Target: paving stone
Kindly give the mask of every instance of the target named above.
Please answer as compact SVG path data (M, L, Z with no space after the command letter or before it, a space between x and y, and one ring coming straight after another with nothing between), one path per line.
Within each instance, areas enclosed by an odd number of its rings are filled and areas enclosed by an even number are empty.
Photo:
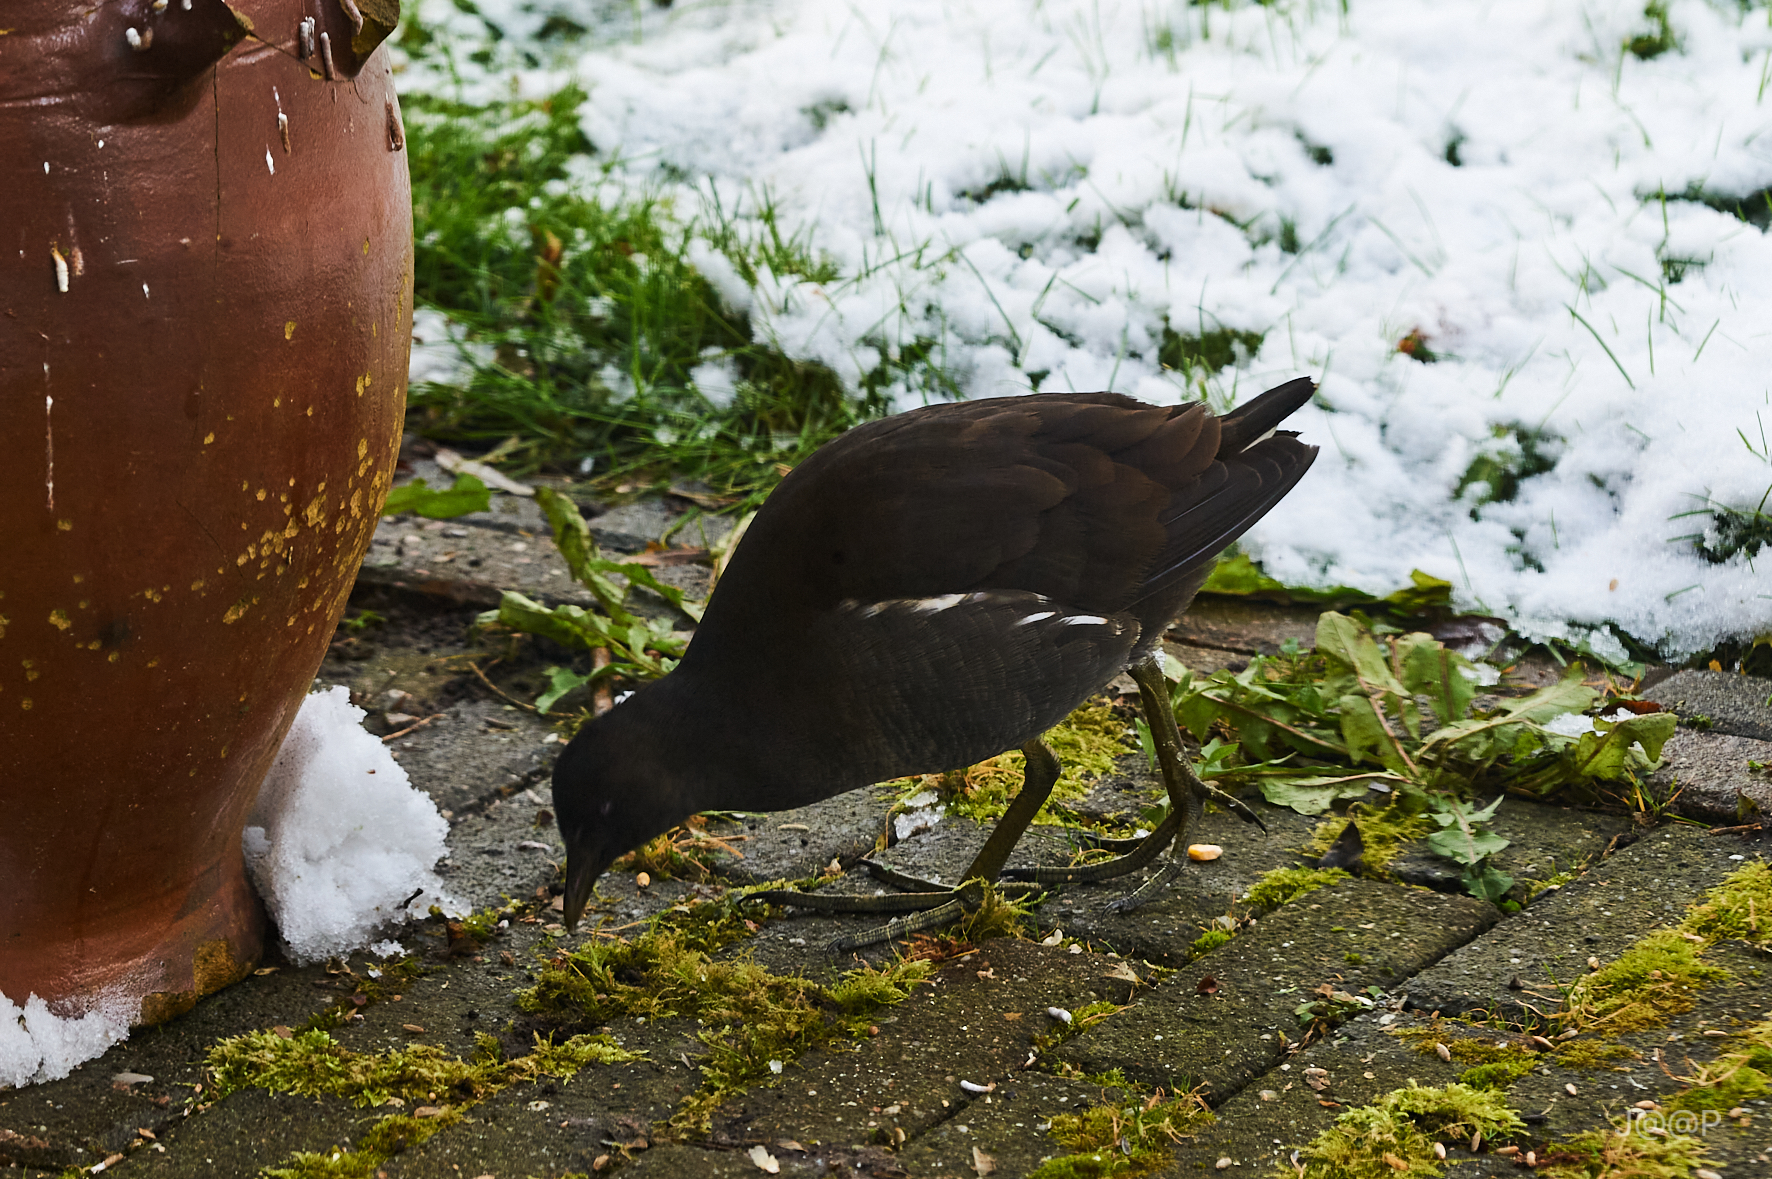
M1107 904L1132 891L1151 871L1100 884L1063 886L1046 902L1041 915L1071 935L1162 966L1185 965L1194 942L1221 916L1245 917L1251 907L1242 899L1267 871L1315 862L1299 851L1325 816L1303 816L1289 809L1270 806L1256 797L1248 800L1269 828L1266 833L1230 814L1210 809L1190 842L1216 844L1226 849L1218 860L1190 863L1156 900L1125 914L1107 911Z
M632 1179L756 1179L765 1174L751 1159L748 1146L707 1143L668 1143L643 1153L619 1173ZM765 1144L765 1151L776 1160L780 1175L788 1179L821 1179L830 1175L867 1177L871 1179L902 1179L907 1175L890 1153L877 1147L860 1150L824 1148L793 1149L797 1142Z
M1283 1167L1292 1150L1305 1146L1349 1107L1368 1104L1388 1092L1413 1084L1438 1087L1459 1080L1468 1064L1443 1060L1396 1036L1398 1031L1432 1031L1445 1043L1474 1038L1524 1044L1524 1033L1509 1028L1431 1019L1418 1012L1366 1013L1255 1080L1219 1109L1217 1124L1176 1149L1170 1174L1191 1174L1225 1156L1241 1168ZM1738 943L1724 943L1707 952L1706 959L1733 972L1732 980L1700 991L1695 1009L1660 1027L1609 1039L1636 1054L1593 1070L1564 1067L1553 1052L1541 1055L1539 1067L1512 1083L1507 1098L1528 1123L1528 1131L1507 1141L1544 1155L1549 1145L1591 1128L1603 1127L1640 1100L1661 1100L1685 1087L1669 1071L1684 1077L1715 1056L1721 1040L1704 1035L1706 1029L1730 1031L1772 1016L1772 972L1765 957ZM1730 1123L1706 1126L1705 1143L1720 1164L1754 1164L1767 1147L1766 1120L1772 1117L1772 1102L1750 1102L1755 1124L1746 1128ZM1452 1176L1518 1174L1512 1158L1453 1148L1446 1173ZM1320 1069L1321 1091L1307 1083L1305 1069Z
M236 1160L250 1159L269 1164L300 1151L318 1153L347 1148L353 1139L367 1129L377 1115L335 1097L307 1097L245 1089L229 1096L198 1116L184 1120L160 1136L165 1153L150 1148L138 1149L123 1163L107 1169L107 1174L152 1176L156 1179L210 1179L230 1171Z
M975 952L942 964L928 984L879 1019L880 1034L851 1051L811 1053L790 1065L780 1082L752 1090L721 1107L714 1116L714 1136L734 1144L789 1139L808 1145L859 1146L892 1142L895 1129L912 1138L941 1123L971 1116L981 1097L960 1084L1009 1088L1020 1081L1039 1038L1063 1026L1045 1013L1050 1006L1071 1010L1125 986L1107 975L1123 964L1098 954L1073 954L1023 941L999 940L984 943Z
M589 1173L599 1156L615 1158L650 1147L654 1123L668 1118L676 1102L699 1085L700 1077L656 1061L588 1068L566 1083L547 1082L508 1089L471 1108L460 1122L445 1129L420 1146L387 1162L381 1169L391 1179L427 1179L445 1174L554 1177L568 1173Z
M1479 1010L1512 1014L1558 1002L1558 988L1585 971L1590 955L1607 962L1654 927L1679 920L1689 904L1741 863L1729 857L1746 854L1738 841L1684 825L1668 825L1647 833L1562 888L1540 894L1532 905L1409 981L1406 988L1411 1007L1457 1014Z
M1308 1143L1348 1107L1366 1104L1386 1092L1414 1082L1428 1087L1455 1082L1464 1066L1444 1063L1436 1056L1423 1056L1385 1030L1378 1020L1387 1014L1396 1026L1424 1026L1428 1021L1413 1016L1368 1012L1344 1024L1332 1036L1262 1073L1217 1109L1217 1123L1174 1151L1174 1171L1195 1173L1201 1161L1209 1167L1221 1157L1231 1158L1238 1174L1284 1165L1291 1151ZM1315 1078L1326 1085L1321 1091L1310 1085L1305 1068L1325 1070Z
M495 493L489 510L447 520L429 520L409 515L381 519L358 577L359 584L410 588L438 598L495 608L504 589L513 589L548 603L594 604L593 596L575 581L552 540L551 528L532 499ZM638 552L671 530L671 547L709 547L729 534L733 523L725 517L697 514L683 525L684 509L664 501L646 500L588 517L593 539L613 557ZM698 600L706 597L712 585L711 568L705 563L660 564L651 570L659 580ZM662 600L644 590L636 591L630 603L636 613L679 618Z
M1313 892L1262 919L1256 927L1181 969L1125 1013L1086 1031L1058 1049L1057 1055L1090 1074L1120 1068L1128 1078L1177 1093L1203 1086L1209 1102L1220 1103L1277 1062L1289 1041L1301 1034L1295 1008L1312 1000L1323 985L1357 996L1372 987L1386 992L1488 928L1500 914L1493 906L1468 898L1361 880L1350 880Z
M1760 815L1772 816L1772 771L1751 769L1750 762L1772 767L1772 741L1681 728L1663 746L1661 765L1649 780L1663 795L1679 790L1674 805L1681 815L1728 826L1744 822L1742 802L1744 797L1759 808Z
M1196 600L1170 628L1168 634L1173 640L1190 646L1251 654L1276 654L1287 639L1293 639L1306 649L1314 644L1317 621L1322 611L1320 607L1305 605L1282 605L1230 597L1204 596Z
M740 885L818 875L834 859L848 865L872 850L883 829L891 798L885 792L866 786L798 809L743 816L742 825L732 831L745 837L738 844L744 859L717 857L710 866L721 876ZM727 827L719 827L715 834L729 835Z
M1661 703L1687 718L1708 717L1713 731L1772 742L1772 680L1731 673L1683 669L1646 691L1644 696Z
M1124 1090L1028 1070L968 1106L965 1112L936 1125L899 1151L900 1164L912 1175L976 1175L974 1148L989 1156L1000 1179L1029 1175L1048 1159L1072 1152L1049 1137L1047 1131L1054 1115L1115 1101Z

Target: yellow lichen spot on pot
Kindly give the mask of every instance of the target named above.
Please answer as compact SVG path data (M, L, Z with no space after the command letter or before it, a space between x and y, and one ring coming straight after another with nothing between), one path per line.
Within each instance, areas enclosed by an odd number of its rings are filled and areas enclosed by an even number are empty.
M366 237L364 240L362 248L362 252L364 256L368 256L370 249L370 239Z
M142 591L142 595L150 601L156 603L162 600L163 592L151 586Z
M280 395L274 398L273 403L273 408L281 408L282 399Z
M59 630L65 631L70 628L71 622L64 610L58 608L51 611L48 617L48 621Z
M88 600L82 600L77 604L77 608L84 610L89 608L90 605Z
M86 649L95 651L99 649L102 645L100 640L95 639L86 644Z
M262 502L266 497L266 489L260 488L255 494L255 499Z
M22 659L21 666L25 669L27 681L35 680L41 673L36 669L34 659Z
M21 710L28 711L32 709L32 701L29 697L21 699Z
M116 651L112 651L108 656L108 661L114 663L119 662L120 658L120 653Z
M206 580L199 578L191 583L191 589L193 592L200 591L206 586Z
M360 460L366 456L368 449L367 438L360 438L357 450L357 455Z
M72 575L72 579L75 584L82 584L85 579L85 574L76 573Z
M303 518L309 527L318 528L326 519L325 502L322 485L321 493L315 495L304 511Z
M243 479L241 491L245 492L249 490L249 481Z
M158 666L160 661L158 657L149 660L146 666L150 668L154 668Z
M73 527L73 522L69 519L58 519L57 526L58 531L71 531Z
M350 500L350 508L351 516L355 519L360 519L362 515L361 507L363 494L361 489L353 491Z
M284 332L286 341L292 339L294 333L296 328L296 321L291 320L286 322L284 326Z
M215 433L212 431L207 434L203 440L203 444L206 445L212 444L215 440Z
M256 602L256 598L239 600L224 613L223 618L224 624L232 624L244 616Z
M6 627L10 620L6 615L0 615L0 638L4 638L6 631Z
M311 418L313 415L313 408L310 404L306 411L306 416Z

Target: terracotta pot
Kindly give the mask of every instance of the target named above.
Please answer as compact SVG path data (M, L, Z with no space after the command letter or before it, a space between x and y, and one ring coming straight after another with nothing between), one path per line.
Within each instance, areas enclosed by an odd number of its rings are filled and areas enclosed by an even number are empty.
M0 39L0 590L0 991L19 1004L34 993L68 1016L102 993L140 1001L139 1023L164 1020L249 971L262 951L264 917L243 873L240 830L256 790L318 667L373 531L398 451L410 339L412 238L405 145L382 39L398 17L397 2L321 0L145 0L11 0Z

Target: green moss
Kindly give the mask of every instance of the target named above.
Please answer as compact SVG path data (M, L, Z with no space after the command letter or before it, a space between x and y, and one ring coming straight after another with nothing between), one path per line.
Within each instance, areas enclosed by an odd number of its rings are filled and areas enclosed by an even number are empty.
M1497 1090L1506 1090L1518 1079L1532 1070L1532 1061L1511 1060L1479 1065L1466 1070L1459 1076L1459 1083L1475 1088Z
M1364 959L1360 954L1353 952L1348 952L1344 954L1344 960L1347 964L1356 966L1364 964Z
M1528 903L1547 889L1559 888L1580 877L1583 868L1578 867L1556 873L1545 879L1530 879L1523 881L1526 889L1526 896Z
M641 1059L602 1035L580 1035L559 1045L537 1036L531 1053L505 1062L492 1036L477 1036L478 1049L472 1062L452 1057L433 1045L415 1044L385 1053L359 1053L342 1047L324 1030L307 1030L285 1037L266 1030L220 1040L211 1049L207 1060L218 1098L247 1087L309 1096L338 1095L360 1107L395 1105L430 1106L426 1118L398 1115L378 1119L352 1150L295 1153L281 1166L267 1167L260 1173L270 1179L369 1179L386 1160L419 1144L440 1129L461 1120L462 1110L511 1085L532 1082L545 1075L566 1080L588 1065Z
M1666 1107L1673 1110L1728 1110L1764 1096L1772 1087L1772 1019L1751 1026L1738 1036L1726 1041L1715 1058L1698 1069L1691 1086L1665 1102Z
M1542 1150L1547 1160L1536 1173L1549 1179L1685 1179L1698 1167L1715 1163L1705 1155L1702 1137L1689 1134L1652 1135L1629 1132L1629 1124L1624 1118L1614 1121L1614 1130L1588 1130Z
M1298 868L1272 869L1263 874L1245 895L1244 899L1257 909L1273 909L1297 899L1319 888L1334 885L1350 877L1341 869Z
M1772 867L1763 862L1748 863L1733 872L1720 884L1707 892L1704 900L1690 909L1681 924L1681 929L1704 938L1709 943L1733 939L1762 943L1772 938Z
M1209 1126L1216 1120L1196 1096L1189 1094L1165 1101L1160 1090L1148 1099L1121 1079L1117 1082L1120 1092L1103 1093L1110 1100L1084 1110L1054 1115L1049 1132L1051 1139L1073 1153L1046 1161L1031 1174L1030 1179L1080 1179L1110 1176L1130 1177L1148 1174L1168 1161L1171 1146Z
M1298 1154L1299 1170L1287 1168L1274 1174L1303 1179L1395 1179L1399 1175L1438 1176L1443 1170L1432 1149L1435 1139L1468 1139L1477 1132L1488 1140L1525 1130L1525 1125L1497 1092L1456 1083L1441 1088L1409 1087L1387 1093L1371 1104L1347 1110Z
M258 1173L264 1179L373 1179L386 1160L420 1145L440 1130L460 1122L462 1115L459 1110L451 1108L434 1117L420 1119L400 1114L379 1120L362 1138L355 1149L324 1152L295 1152L282 1166L267 1166Z
M1569 993L1568 1008L1576 1026L1586 1028L1603 1027L1609 1033L1637 1030L1665 1023L1668 1018L1692 1009L1697 989L1732 977L1728 971L1700 960L1700 944L1689 940L1676 928L1651 932L1609 964L1577 981Z
M579 1035L558 1046L538 1036L532 1053L508 1062L491 1059L482 1050L473 1061L463 1061L432 1045L414 1044L384 1053L360 1053L342 1047L325 1031L303 1031L285 1038L272 1031L257 1031L221 1040L212 1047L207 1059L218 1097L249 1087L309 1096L338 1095L361 1107L383 1106L393 1100L411 1104L446 1105L472 1103L510 1085L548 1075L566 1079L588 1064L621 1062L640 1058L601 1035Z
M1096 780L1112 771L1117 760L1136 749L1125 721L1104 699L1097 698L1081 706L1043 738L1058 757L1062 770L1049 799L1033 821L1041 825L1094 826L1099 824L1068 810L1064 803L1084 797ZM1009 751L962 770L895 780L884 784L902 799L933 789L940 795L949 813L988 823L999 819L1023 784L1026 757L1018 751Z
M789 1062L811 1048L866 1037L870 1015L901 1000L932 970L927 962L900 962L878 970L868 965L845 975L829 989L805 978L775 975L743 954L716 959L685 929L659 924L635 941L589 943L543 970L534 987L518 995L517 1006L561 1027L596 1026L620 1017L697 1019L703 1027L700 1037L708 1050L700 1066L705 1084L680 1107L677 1120L684 1125L699 1124L726 1094L771 1076L770 1062ZM722 922L702 923L702 933L719 939Z
M1373 872L1382 873L1390 861L1404 845L1421 840L1439 828L1426 813L1412 813L1394 804L1380 809L1361 804L1351 805L1345 817L1331 817L1314 828L1311 839L1302 850L1314 858L1326 853L1349 821L1354 822L1360 832L1364 848L1362 863Z
M1204 933L1191 944L1190 951L1191 955L1196 958L1202 956L1214 949L1233 940L1234 935L1222 929L1215 928L1208 930Z

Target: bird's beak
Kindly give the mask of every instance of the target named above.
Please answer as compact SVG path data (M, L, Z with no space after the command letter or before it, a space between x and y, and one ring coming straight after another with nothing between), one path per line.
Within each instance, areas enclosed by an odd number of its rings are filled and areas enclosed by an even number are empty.
M564 925L569 932L573 930L582 916L597 878L602 872L591 863L590 858L569 853L566 887L563 899Z

